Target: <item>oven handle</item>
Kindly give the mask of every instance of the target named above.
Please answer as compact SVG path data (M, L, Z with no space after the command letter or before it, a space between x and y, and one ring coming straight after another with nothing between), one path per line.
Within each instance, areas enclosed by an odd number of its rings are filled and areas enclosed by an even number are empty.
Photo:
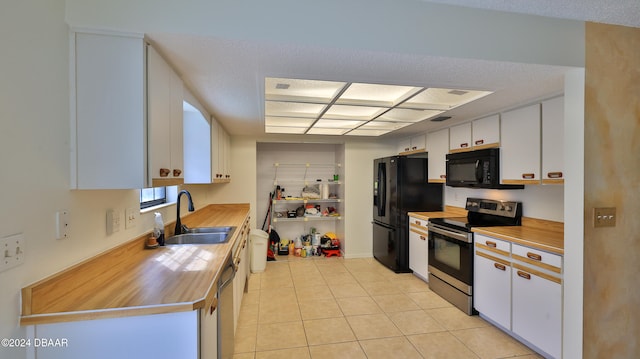
M465 233L460 233L447 230L439 226L429 223L428 226L428 230L435 233L452 238L453 238L459 241L467 243L473 243L473 239Z

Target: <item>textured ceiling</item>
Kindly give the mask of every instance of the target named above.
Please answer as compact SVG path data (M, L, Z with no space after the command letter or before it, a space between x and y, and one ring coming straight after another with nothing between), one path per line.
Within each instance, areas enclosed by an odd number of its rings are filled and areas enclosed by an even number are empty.
M276 77L402 85L488 90L496 92L476 102L448 111L445 115L453 117L450 121L438 124L427 121L406 127L382 137L399 137L418 131L426 131L483 116L562 93L563 77L568 67L432 56L399 52L372 51L360 48L333 47L274 41L260 41L203 36L151 32L148 35L152 42L177 70L187 85L197 93L201 101L221 124L233 135L245 134L264 135L264 77ZM610 5L594 0L584 1L521 0L507 2L499 0L436 0L435 2L504 11L636 26L640 27L640 0L622 0Z

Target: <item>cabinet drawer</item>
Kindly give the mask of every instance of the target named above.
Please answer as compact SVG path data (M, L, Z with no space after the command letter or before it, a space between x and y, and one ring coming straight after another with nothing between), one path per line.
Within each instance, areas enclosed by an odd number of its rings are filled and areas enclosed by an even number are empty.
M561 273L562 265L562 256L516 244L512 244L512 256L514 260L524 262L530 265L550 270L557 273Z
M499 253L508 257L511 250L511 244L510 242L483 235L478 234L474 234L474 240L476 248L479 249Z
M410 228L426 232L428 231L427 223L428 221L421 219L413 217L409 217Z

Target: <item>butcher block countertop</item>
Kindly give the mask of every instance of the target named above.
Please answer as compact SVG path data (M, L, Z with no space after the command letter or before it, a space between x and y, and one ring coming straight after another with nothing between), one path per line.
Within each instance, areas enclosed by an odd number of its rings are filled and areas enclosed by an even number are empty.
M409 212L408 215L414 217L427 221L431 218L437 218L460 217L467 217L467 211L462 208L450 206L445 206L445 211L423 212Z
M243 236L243 225L249 218L249 204L210 205L181 217L182 223L191 227L236 226L235 232L227 243L208 245L172 245L149 250L144 249L144 244L150 232L22 289L22 306L21 325L28 325L164 313L196 310L210 306L214 301L218 279L225 261L231 257L234 246ZM173 226L167 223L165 232L168 238L173 232Z

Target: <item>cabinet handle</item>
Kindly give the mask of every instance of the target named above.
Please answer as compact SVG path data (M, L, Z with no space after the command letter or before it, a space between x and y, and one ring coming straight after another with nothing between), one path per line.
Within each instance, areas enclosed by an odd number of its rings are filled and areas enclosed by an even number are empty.
M408 151L411 149L408 147L407 147L403 150Z
M443 175L438 176L442 179L446 179L446 175L443 174Z
M494 267L497 269L502 271L506 271L506 266L502 264L498 263L494 263Z
M517 273L519 277L529 280L531 279L531 275L527 273L522 271L518 271Z
M416 219L415 224L420 225L421 225L421 223L418 219L417 221Z
M474 143L476 144L474 145L482 145L484 142L484 140L482 139L478 140L477 139Z
M413 146L412 149L412 150L416 150L417 148L417 146Z
M173 172L173 176L175 177L179 177L181 175L182 171L183 170L178 169L174 169Z
M420 239L424 241L425 239L426 241L426 237L424 236L420 236Z
M563 173L561 172L548 172L547 175L550 178L561 178L563 177Z
M468 147L468 143L461 143L460 146L462 148L466 148Z
M169 169L165 168L160 168L159 173L160 177L167 177L169 175L170 171Z
M523 173L522 176L523 179L533 179L535 178L535 174L533 173Z
M488 247L496 248L497 244L497 243L491 241L487 241L485 242Z
M540 261L542 260L541 255L534 253L528 252L527 255L528 258L533 260Z

